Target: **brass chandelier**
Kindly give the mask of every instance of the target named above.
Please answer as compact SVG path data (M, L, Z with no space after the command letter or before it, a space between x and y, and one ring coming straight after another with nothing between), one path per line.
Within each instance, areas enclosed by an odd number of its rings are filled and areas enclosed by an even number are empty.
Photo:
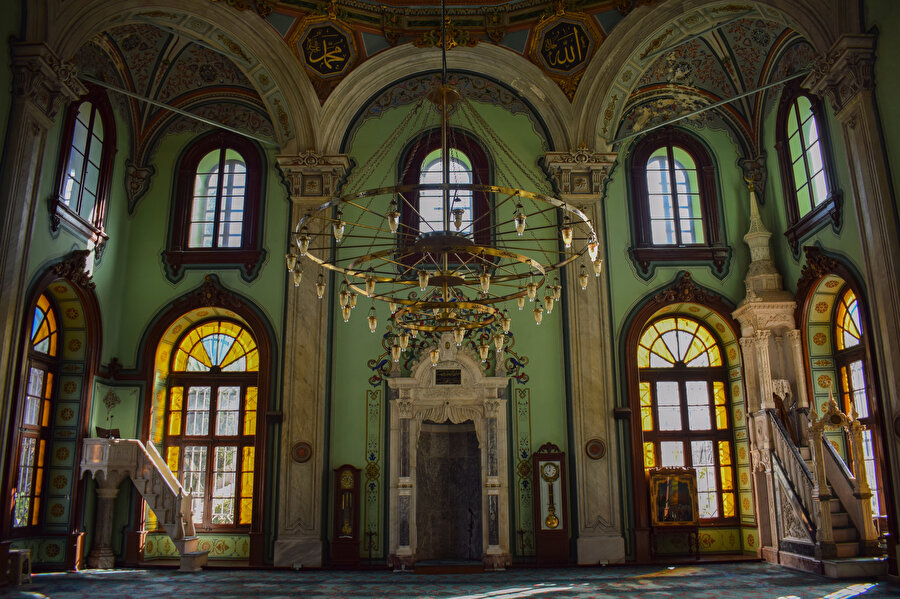
M390 349L395 363L407 348L410 334L451 332L458 346L470 331L478 331L481 344L475 344L484 362L489 348L484 339L492 339L499 354L512 325L507 306L514 302L521 311L528 302L537 324L554 308L562 289L557 271L582 259L578 279L582 290L587 287L590 273L599 276L602 268L597 235L589 218L579 209L547 193L527 191L518 187L468 182L451 168L461 130L472 132L476 138L493 141L495 171L520 172L538 189L548 187L546 182L538 181L501 137L494 132L472 104L447 82L446 43L442 43L441 83L424 94L353 179L367 184L399 141L425 129L436 111L440 129L439 167L430 177L418 176L419 165L407 165L399 179L412 167L418 183L386 185L349 193L326 202L299 218L285 262L296 286L301 283L304 259L320 266L315 289L320 300L325 295L325 269L336 272L341 281L337 295L345 323L362 295L373 301L366 320L373 334L379 326L374 301L387 302L397 334ZM431 219L421 209L423 197L433 204ZM446 40L446 20L442 3L442 40ZM477 212L475 197L486 207Z

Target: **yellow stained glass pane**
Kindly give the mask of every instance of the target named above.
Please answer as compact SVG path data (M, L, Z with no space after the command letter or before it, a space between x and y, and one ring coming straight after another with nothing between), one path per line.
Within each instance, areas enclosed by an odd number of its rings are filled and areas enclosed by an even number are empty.
M256 411L257 405L257 397L258 391L256 387L248 387L246 392L245 407L243 435L254 435L256 430L256 423L257 415Z
M671 330L674 330L677 326L675 318L665 318L655 323L654 327L656 328L660 335Z
M257 410L258 394L258 387L249 387L246 389L245 408L248 410Z
M724 466L720 468L721 486L722 490L727 491L733 490L733 468L730 466Z
M640 399L641 411L642 431L653 431L653 420L651 399L650 382L640 382Z
M240 326L235 323L224 321L220 321L219 332L236 338L243 330Z
M155 531L158 527L158 519L152 509L145 503L146 508L145 517L145 530L150 531Z
M729 441L718 441L719 455L719 464L722 466L731 465L731 452L730 445L731 445Z
M248 352L247 357L247 365L246 370L249 372L255 372L259 370L259 355L257 350L253 349L252 351Z
M710 347L717 344L716 343L715 339L712 335L705 327L700 326L696 323L697 325L695 331L697 337L698 337L705 347Z
M57 348L58 334L55 332L53 332L50 337L50 345L47 353L51 356L57 356Z
M36 477L34 490L35 496L40 496L42 490L43 472L43 468L36 468L36 472L37 476Z
M648 349L640 345L637 350L638 368L645 368L649 367L650 354Z
M46 399L50 399L52 394L53 377L53 373L48 371L49 372L45 372L45 385L44 396Z
M170 412L169 417L168 435L172 436L181 435L181 420L182 414L179 410L178 412Z
M208 368L212 365L212 361L208 355L206 349L202 343L196 343L191 349L189 353L191 357L192 357Z
M655 339L659 336L657 330L652 326L646 329L642 335L639 344L645 347L649 348L652 344Z
M252 472L254 468L255 453L255 449L252 447L244 447L242 452L243 454L242 466L241 470L245 472Z
M643 442L644 464L644 469L652 468L656 466L655 452L655 448L653 442Z
M218 321L212 321L197 326L195 330L196 330L200 338L206 337L206 336L217 333L219 331L219 327L221 323Z
M692 340L689 348L685 355L684 362L688 365L701 354L706 351L706 347L699 338L695 336Z
M45 427L49 426L49 419L51 410L50 409L50 401L45 399L44 404L42 418L42 426Z
M36 463L37 467L43 467L44 463L46 442L45 440L41 440L39 446L38 459ZM37 492L40 493L40 479L38 479L37 484Z
M721 430L727 429L727 411L726 407L722 406L715 406L716 429Z
M709 366L722 366L721 354L717 346L713 345L708 349L709 361Z
M183 406L183 387L171 387L170 394L170 410L175 411L181 411Z
M37 300L37 306L40 308L42 312L47 312L50 306L49 301L43 293Z
M183 350L179 348L175 352L173 360L173 371L179 372L181 371L185 371L187 362L188 354Z
M167 450L167 456L166 461L167 465L172 472L177 475L178 471L179 459L179 447L169 447Z
M252 498L253 494L253 472L244 472L241 476L241 491L240 495L244 498Z
M50 330L46 318L44 318L32 340L32 344L36 346L50 335Z
M674 364L675 359L661 336L652 344L651 350L663 359L668 362Z
M735 506L734 493L722 493L723 509L723 516L727 518L735 516Z
M725 386L723 382L719 381L713 381L714 397L714 405L725 405L726 401L725 390Z
M240 505L239 524L252 524L252 498L248 499L240 499Z
M696 332L701 328L698 322L689 319L679 318L677 321L676 325L678 329L692 333Z
M32 519L32 525L37 526L39 518L40 502L40 498L35 496L34 501Z
M246 355L243 347L238 342L233 342L229 350L219 365L224 368Z

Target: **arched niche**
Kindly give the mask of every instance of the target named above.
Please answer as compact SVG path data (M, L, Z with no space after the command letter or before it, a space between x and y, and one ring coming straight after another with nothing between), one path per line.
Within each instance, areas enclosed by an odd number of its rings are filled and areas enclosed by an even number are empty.
M389 559L394 567L412 566L417 560L417 531L416 513L418 489L416 475L418 442L424 423L473 423L478 442L481 468L480 484L481 488L482 558L487 568L503 568L511 563L509 540L510 525L507 444L507 414L505 392L508 382L506 377L485 376L478 360L470 350L457 347L450 334L443 334L438 343L438 361L434 364L427 353L413 366L409 377L390 377L387 382L392 392L389 404L390 438Z

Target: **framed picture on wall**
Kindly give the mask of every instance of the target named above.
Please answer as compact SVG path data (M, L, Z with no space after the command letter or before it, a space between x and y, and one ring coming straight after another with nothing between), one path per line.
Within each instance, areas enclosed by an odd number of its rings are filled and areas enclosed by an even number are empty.
M694 468L657 468L649 470L649 480L652 526L656 527L675 526L698 526L699 517L696 476Z

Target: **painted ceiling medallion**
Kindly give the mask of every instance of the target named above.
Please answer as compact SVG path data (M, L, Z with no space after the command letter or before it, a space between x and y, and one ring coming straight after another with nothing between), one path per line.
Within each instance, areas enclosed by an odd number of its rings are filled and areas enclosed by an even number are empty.
M556 15L538 24L532 33L528 54L529 59L540 67L549 77L555 81L572 101L579 81L587 65L604 38L602 33L589 15L582 13L573 13L557 12Z

